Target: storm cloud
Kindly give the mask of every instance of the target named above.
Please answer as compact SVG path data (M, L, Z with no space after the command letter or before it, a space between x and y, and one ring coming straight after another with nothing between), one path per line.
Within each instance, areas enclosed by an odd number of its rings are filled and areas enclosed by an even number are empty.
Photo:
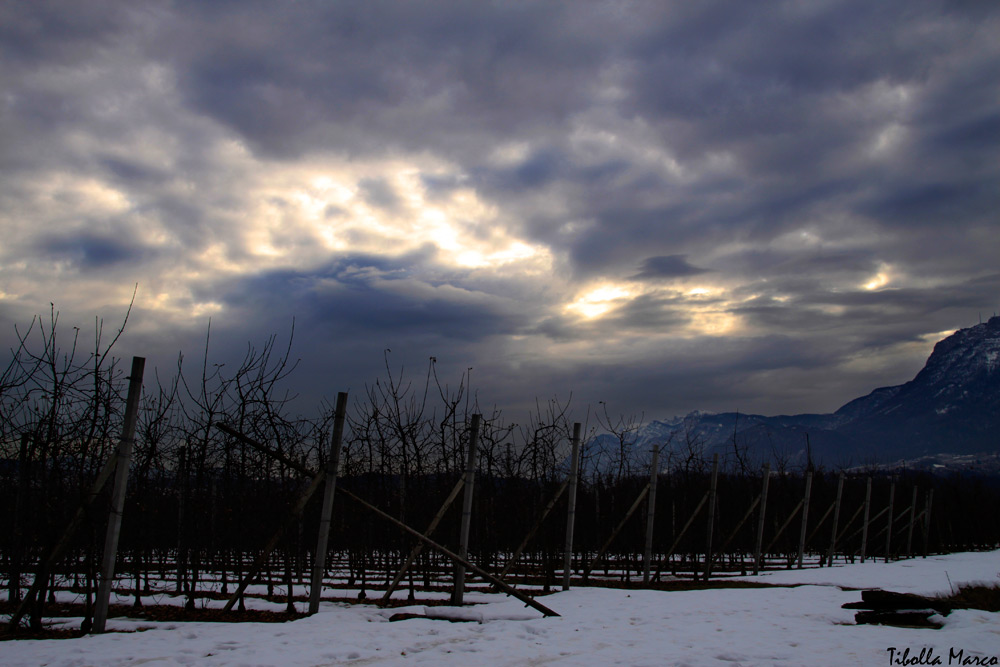
M658 419L696 409L781 413L828 411L874 388L912 378L938 338L997 310L1000 184L1000 11L989 3L910 1L752 4L727 0L694 3L198 2L147 0L138 2L31 2L0 5L0 171L0 323L7 332L54 302L66 322L119 317L140 285L124 351L165 359L202 338L210 318L219 355L295 325L295 355L307 360L294 376L306 400L369 382L383 370L385 348L411 367L437 357L443 374L473 368L483 399L519 410L539 397L572 395L580 411L599 401Z

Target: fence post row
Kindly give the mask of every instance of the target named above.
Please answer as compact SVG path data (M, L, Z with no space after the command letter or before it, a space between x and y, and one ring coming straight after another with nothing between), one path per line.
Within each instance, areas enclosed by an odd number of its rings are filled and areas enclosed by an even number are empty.
M933 488L928 488L922 507L918 507L919 488L911 476L876 477L870 474L848 477L845 471L839 471L834 495L833 474L820 472L816 503L812 502L814 474L810 469L805 472L802 499L794 497L801 488L796 478L793 485L787 485L785 475L776 473L776 494L768 494L772 474L771 463L762 465L759 493L748 506L743 501L757 490L753 476L739 475L728 468L720 483L721 456L713 453L711 472L705 490L706 472L702 466L693 477L678 474L677 482L669 476L664 480L675 484L659 492L659 501L676 502L687 511L690 501L704 494L679 533L673 530L671 547L664 553L662 547L654 549L658 484L660 472L661 444L652 445L648 481L593 558L587 561L593 545L604 531L603 526L587 535L575 530L578 497L589 500L591 490L586 486L580 486L581 448L581 423L573 423L568 473L541 513L533 510L527 519L538 519L521 544L506 561L499 577L483 574L483 570L470 565L469 555L476 476L482 427L482 415L472 414L465 434L457 427L455 433L467 436L466 466L460 478L424 533L418 533L401 519L393 522L418 539L405 561L397 561L395 553L377 557L379 563L384 561L385 581L393 580L381 598L382 605L388 603L397 587L425 545L432 545L452 560L452 567L443 566L444 576L453 575L451 604L463 605L466 579L470 570L481 574L486 579L510 594L511 587L502 581L515 564L526 546L565 492L567 497L567 512L562 557L561 588L569 591L575 573L586 581L596 565L609 556L612 543L620 536L635 512L644 505L647 511L642 542L642 580L645 587L658 581L663 568L677 567L678 562L670 560L690 527L697 521L705 521L704 553L699 548L700 534L688 541L680 552L684 557L684 569L708 582L714 569L746 571L752 548L752 567L755 575L777 563L768 554L786 553L788 567L792 568L797 554L797 568L803 569L806 549L810 550L810 565L833 566L837 557L853 560L858 554L862 563L881 556L879 544L881 530L885 530L884 558L886 562L896 558L911 557L921 549L920 541L914 544L914 532L918 527L922 530L922 552L925 558L928 554ZM41 613L47 586L54 586L51 579L54 568L60 568L70 543L76 544L74 533L82 525L83 513L112 478L111 501L101 560L92 631L96 633L105 632L115 579L116 558L120 540L130 465L136 440L136 427L142 388L144 361L141 357L134 357L132 365L121 436L114 454L104 467L66 532L46 558L38 559L38 576L11 618L11 628L16 627L23 618L25 612L33 603L32 620L33 627ZM348 489L338 489L348 398L347 392L340 392L337 398L327 456L320 471L312 472L300 463L248 438L225 424L214 424L217 428L261 450L293 469L310 476L308 487L297 499L295 504L249 568L244 568L242 557L237 568L228 566L229 553L222 555L223 591L228 588L227 572L233 572L240 582L224 608L229 611L242 597L251 581L255 580L283 535L298 520L300 536L303 530L301 523L306 507L321 486L325 486L322 504L317 504L319 519L315 547L309 567L310 585L307 611L314 615L319 609L328 564L335 495L339 491L383 516L381 510L350 493L351 483L347 480ZM197 580L202 560L200 553L184 529L185 514L190 512L190 501L187 497L187 467L195 458L190 450L181 446L173 451L178 455L179 464L173 481L179 489L177 545L178 588L183 585L186 556L189 552L194 567L192 577ZM460 522L458 526L460 536L454 554L430 539L452 503L464 491ZM11 576L26 568L20 561L19 542L26 517L19 508L26 500L18 494L12 520L12 551L9 558ZM633 524L629 531L628 543L620 550L615 550L623 556L614 566L623 565L627 578L637 571L639 524ZM626 499L642 481L641 477L630 476L608 491L614 506ZM552 542L547 539L545 551L546 590L555 574ZM28 474L30 440L25 435L21 438L20 471L22 477ZM794 537L787 533L780 543L779 551L771 551L786 529L791 533L796 517L801 521L796 555ZM888 486L888 504L880 511L872 492ZM137 547L135 560L137 600L139 595L142 554ZM903 493L907 484L911 487L911 505L896 501L897 487ZM746 511L740 520L733 523L740 515L730 515L732 504L726 494L732 494L732 499L740 499L739 511ZM300 548L298 555L299 579L303 583L304 562L311 554ZM507 542L500 543L489 555L506 554ZM13 599L19 583L12 580L9 584ZM130 529L126 528L124 548L129 548ZM550 537L557 537L558 529L550 524ZM215 500L215 481L210 478L213 504ZM850 505L859 501L864 478L864 498L863 503ZM946 498L938 512L942 515L950 499ZM749 525L755 513L756 525L752 534ZM441 482L435 481L429 487L444 490L444 486L433 486ZM703 508L707 510L707 518L698 517ZM494 539L492 524L486 537ZM785 514L793 502L798 502L790 513ZM480 494L485 489L484 480L480 480ZM817 507L810 518L810 507L818 503ZM218 546L213 543L205 547L210 551ZM663 493L673 494L670 499L661 498ZM284 559L286 565L292 561L292 554ZM497 529L509 532L510 524ZM829 530L829 543L822 533ZM884 513L886 520L884 528L880 519ZM224 446L232 446L232 441L223 441ZM459 473L452 468L449 474L455 476ZM224 497L220 496L220 516ZM290 578L292 569L286 569L286 575ZM210 552L205 562L213 561ZM699 562L702 552L705 559L703 564ZM351 558L358 554L352 547ZM824 526L829 517L832 526ZM861 526L853 525L861 517ZM403 563L391 578L399 562ZM95 570L90 562L88 572ZM194 594L193 585L187 592ZM764 539L766 531L770 542ZM714 540L717 531L720 539ZM232 450L226 450L227 458Z

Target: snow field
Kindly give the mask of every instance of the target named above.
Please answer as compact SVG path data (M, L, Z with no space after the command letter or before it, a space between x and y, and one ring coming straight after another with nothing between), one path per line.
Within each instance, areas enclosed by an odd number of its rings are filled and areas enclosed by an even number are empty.
M790 586L753 589L721 589L675 592L579 588L545 597L543 602L563 616L549 619L504 595L474 594L475 605L453 611L475 621L458 623L420 618L390 623L388 617L398 612L424 613L422 605L382 610L372 605L350 605L326 602L315 616L281 624L154 623L111 618L109 630L150 629L132 633L114 633L68 640L22 641L0 643L0 664L7 666L38 665L84 667L90 665L624 665L888 665L888 647L911 651L911 657L928 648L947 665L949 652L962 650L965 656L1000 657L1000 614L968 610L953 611L940 630L854 625L854 611L841 609L841 604L860 600L860 591L840 588L880 587L889 590L934 594L965 583L1000 582L1000 552L980 552L885 563L872 562L812 570L772 572L742 579Z

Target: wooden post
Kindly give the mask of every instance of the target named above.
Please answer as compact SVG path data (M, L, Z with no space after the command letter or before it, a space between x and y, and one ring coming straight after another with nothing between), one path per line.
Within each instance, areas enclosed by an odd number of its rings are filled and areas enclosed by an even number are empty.
M96 604L92 632L101 634L105 631L111 591L125 499L128 476L134 443L134 437L143 377L145 358L133 356L122 434L118 447L114 484L104 547L101 576Z
M659 444L653 444L650 478L650 490L648 496L648 503L643 568L643 584L647 586L650 582L650 575L652 556L653 539L655 520L656 492L659 473Z
M866 561L870 514L870 505L872 486L872 479L870 475L867 479L864 512L862 535L862 542L860 554L860 559L862 563Z
M335 408L333 432L327 461L325 487L317 543L313 561L309 607L309 613L314 614L318 612L328 546L328 541L339 466L348 394L339 391Z
M463 511L461 521L459 555L462 559L467 560L476 467L476 462L478 451L478 443L481 415L474 413L471 417L469 447L465 480L465 486L463 500ZM460 563L456 562L454 570L454 587L452 595L452 605L463 605L466 568Z
M910 510L910 517L907 534L907 539L905 555L909 557L911 553L913 532L916 513L916 507L918 495L918 490L916 486L913 487L912 498Z
M717 489L717 483L719 467L719 453L713 454L713 465L710 483L709 495L707 529L705 553L704 579L707 580L710 575L712 563L712 542L714 527L714 519L716 503Z
M888 508L888 521L886 533L885 563L890 560L891 548L891 541L894 522L893 509L896 481L893 479L890 486L890 492Z
M770 462L764 466L763 473L763 478L758 521L754 558L754 575L759 574L762 553L761 553L764 528L765 526L765 516L770 474Z
M830 546L828 550L826 562L827 566L833 565L832 564L836 548L839 523L839 517L845 479L845 473L841 470L838 480L838 485L834 508Z
M934 489L932 487L928 492L924 514L923 554L923 558L926 558L928 554L929 542L929 534L931 526L931 509Z
M805 544L806 540L812 480L813 474L810 470L806 475L802 514L797 563L798 569L803 569Z
M568 489L568 504L564 554L562 590L569 590L572 571L573 545L579 461L581 423L574 423L571 450L571 465Z

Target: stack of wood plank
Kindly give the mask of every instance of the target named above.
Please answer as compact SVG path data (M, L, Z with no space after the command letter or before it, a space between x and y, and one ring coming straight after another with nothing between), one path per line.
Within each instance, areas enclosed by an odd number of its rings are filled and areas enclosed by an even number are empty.
M925 597L919 595L886 591L876 589L862 591L862 601L844 604L842 608L863 610L856 613L855 620L857 624L867 624L890 625L900 627L914 627L939 628L943 625L933 617L949 615L953 608L952 604L942 599Z

